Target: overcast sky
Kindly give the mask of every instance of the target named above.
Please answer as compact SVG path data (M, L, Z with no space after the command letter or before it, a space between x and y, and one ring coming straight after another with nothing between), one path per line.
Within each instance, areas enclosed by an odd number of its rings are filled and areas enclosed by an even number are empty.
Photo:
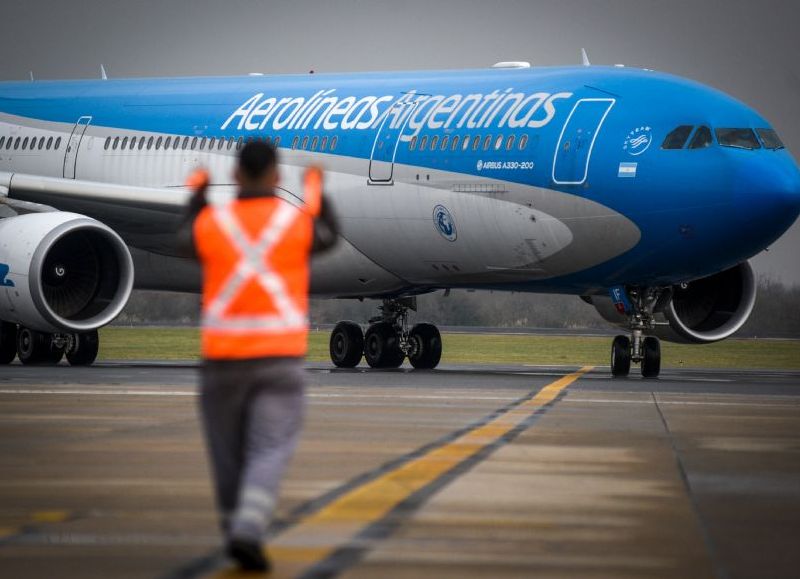
M97 77L101 62L112 77L240 74L250 72L320 72L481 67L503 60L528 60L535 65L578 64L580 47L586 47L593 63L647 67L686 76L724 90L759 110L772 122L796 158L800 155L800 35L800 3L796 0L597 0L508 1L500 0L343 0L339 1L193 0L4 0L0 28L0 80L25 79L32 70L37 79ZM754 261L758 271L800 285L800 224L796 224L780 241Z

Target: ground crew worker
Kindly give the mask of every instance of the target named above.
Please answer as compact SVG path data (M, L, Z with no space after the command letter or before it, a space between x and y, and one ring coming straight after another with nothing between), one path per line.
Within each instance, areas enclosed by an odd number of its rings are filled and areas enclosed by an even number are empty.
M303 359L306 353L310 253L330 248L336 241L337 227L329 205L322 196L322 171L312 168L306 172L303 204L298 206L274 195L278 181L277 152L271 144L255 141L242 148L235 177L240 189L235 201L215 206L206 203L207 174L202 171L192 176L188 184L195 192L190 203L186 229L191 225L194 248L203 270L201 410L228 555L243 569L265 571L270 568L263 544L275 505L280 481L298 439L304 411L304 377Z

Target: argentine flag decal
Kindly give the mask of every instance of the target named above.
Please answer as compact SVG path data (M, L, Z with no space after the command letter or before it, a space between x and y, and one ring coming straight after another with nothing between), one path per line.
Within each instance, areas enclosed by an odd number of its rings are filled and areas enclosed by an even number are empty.
M620 162L618 172L618 177L623 178L632 178L636 177L638 163L634 162Z

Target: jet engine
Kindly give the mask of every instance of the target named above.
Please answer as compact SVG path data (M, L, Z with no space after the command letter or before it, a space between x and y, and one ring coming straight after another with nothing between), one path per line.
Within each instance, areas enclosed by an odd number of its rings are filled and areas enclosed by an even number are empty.
M729 269L694 281L669 288L656 303L654 310L656 326L651 333L667 341L682 343L710 343L728 338L743 326L752 312L756 297L756 283L752 268L747 261ZM627 317L618 313L609 296L591 296L587 301L593 305L603 318L615 325L628 329Z
M131 293L134 276L133 264L129 250L121 238L112 230L98 221L79 214L63 212L49 212L22 215L0 219L0 319L44 332L87 332L108 324L121 312Z

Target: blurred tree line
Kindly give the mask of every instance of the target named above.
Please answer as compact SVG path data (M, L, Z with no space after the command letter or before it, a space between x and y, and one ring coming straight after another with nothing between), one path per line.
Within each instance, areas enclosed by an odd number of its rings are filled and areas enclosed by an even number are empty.
M453 290L448 297L442 291L417 297L418 312L412 315L411 320L423 320L443 326L474 326L519 328L606 329L610 327L595 311L576 296L498 292ZM788 286L774 279L762 278L759 282L759 294L753 314L739 335L782 337L800 337L800 286ZM136 291L115 324L122 325L197 325L200 300L198 295L167 292ZM330 324L347 319L363 323L376 314L379 300L327 300L313 299L311 303L311 326Z

